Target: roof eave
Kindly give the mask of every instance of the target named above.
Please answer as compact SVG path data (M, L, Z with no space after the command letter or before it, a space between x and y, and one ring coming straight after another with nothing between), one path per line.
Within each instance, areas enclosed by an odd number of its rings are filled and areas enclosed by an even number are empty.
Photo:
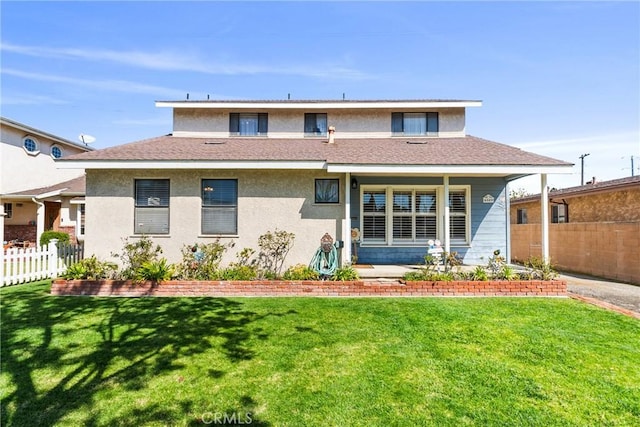
M319 110L352 109L385 109L430 108L455 108L478 107L482 107L482 101L478 100L410 100L388 101L318 101L310 102L298 101L294 102L288 101L184 101L156 101L156 107L209 109L240 110L273 109L296 109Z

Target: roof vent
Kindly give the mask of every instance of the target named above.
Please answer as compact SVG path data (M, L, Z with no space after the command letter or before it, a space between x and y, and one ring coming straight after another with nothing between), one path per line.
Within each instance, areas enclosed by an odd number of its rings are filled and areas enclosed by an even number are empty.
M329 144L333 144L334 142L334 140L335 126L329 126L328 129L329 138L328 141Z
M408 144L428 144L428 141L409 140L405 142Z
M226 143L223 141L205 141L204 144L207 145L222 145Z

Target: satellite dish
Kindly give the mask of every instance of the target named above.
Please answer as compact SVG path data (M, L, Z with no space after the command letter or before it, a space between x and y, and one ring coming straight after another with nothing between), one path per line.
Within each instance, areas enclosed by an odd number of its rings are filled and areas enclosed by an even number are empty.
M96 139L95 137L87 134L80 134L78 137L80 141L87 145L94 142Z

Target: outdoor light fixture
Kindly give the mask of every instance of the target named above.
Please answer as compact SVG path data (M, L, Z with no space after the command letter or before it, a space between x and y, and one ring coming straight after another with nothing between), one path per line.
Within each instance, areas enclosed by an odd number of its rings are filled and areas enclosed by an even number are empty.
M358 182L356 178L352 178L351 183L351 188L353 189L357 189L358 187Z

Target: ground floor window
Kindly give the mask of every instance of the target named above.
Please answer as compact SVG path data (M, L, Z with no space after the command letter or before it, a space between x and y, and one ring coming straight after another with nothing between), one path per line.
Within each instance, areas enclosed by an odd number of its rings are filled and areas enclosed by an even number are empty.
M169 234L169 202L170 198L169 187L169 179L135 179L135 194L134 233L139 234Z
M517 209L517 216L516 223L519 224L527 224L528 222L527 213L527 209L525 208L519 208L521 209Z
M4 210L5 218L10 219L12 218L13 214L13 204L11 203L4 203L3 206L4 206Z
M233 179L203 179L201 187L202 211L202 234L228 235L233 235L237 234L238 201L237 180Z
M396 186L386 187L363 186L361 195L362 231L362 243L394 245L413 244L424 244L431 239L441 239L444 232L443 215L444 217L443 186L419 187ZM469 216L469 186L457 187L451 186L449 194L450 218L450 238L452 243L461 244L468 244Z
M551 206L552 214L552 223L569 223L568 212L568 205L564 204L555 204Z

